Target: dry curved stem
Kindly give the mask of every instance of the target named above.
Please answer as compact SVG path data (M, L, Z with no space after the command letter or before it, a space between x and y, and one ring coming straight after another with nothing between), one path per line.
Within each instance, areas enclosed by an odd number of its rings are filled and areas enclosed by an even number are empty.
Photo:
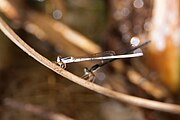
M73 119L69 117L64 115L65 114L57 113L53 112L42 109L41 107L30 104L27 104L19 102L9 98L5 98L3 101L3 104L8 107L18 110L22 111L23 112L28 112L37 116L48 119L53 120L73 120Z
M99 52L101 51L101 48L86 37L78 32L72 29L66 25L59 21L58 22L49 17L49 16L41 14L38 13L33 11L29 11L27 18L28 21L32 23L37 25L37 26L41 28L48 27L52 29L52 31L56 32L57 34L66 40L66 42L67 42L76 46L89 53L93 53L94 51ZM46 21L44 21L42 23L42 19ZM84 46L87 45L89 46ZM45 27L44 25L45 23Z
M142 76L137 72L133 69L131 68L130 67L127 73L127 77L128 76L131 82L140 87L148 93L154 97L158 99L161 99L166 97L167 96L165 92L165 91L160 90L158 86L153 84L151 84L151 82Z
M48 68L60 75L80 85L96 92L104 95L118 100L126 103L142 107L167 112L178 114L180 114L180 105L178 105L166 103L159 102L145 99L128 95L121 93L116 92L100 86L90 82L86 81L75 75L65 70L64 70L38 53L32 48L28 45L18 36L16 34L0 17L0 28L7 37L25 52L39 62Z
M4 13L8 18L13 20L17 23L18 21L19 23L20 15L16 9L9 1L5 0L0 0L0 4L1 2L0 7L0 11Z

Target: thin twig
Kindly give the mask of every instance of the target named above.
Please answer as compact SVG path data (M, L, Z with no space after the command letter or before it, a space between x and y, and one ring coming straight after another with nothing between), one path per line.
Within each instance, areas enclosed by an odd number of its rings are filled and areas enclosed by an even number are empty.
M134 105L146 108L168 112L178 114L180 114L180 105L178 105L166 103L159 102L145 99L132 96L116 92L100 86L82 79L79 77L65 70L64 70L38 53L32 48L23 41L0 17L0 27L1 29L7 37L25 52L39 62L48 68L60 75L80 85L96 92L112 98L114 98L120 101Z
M0 4L1 2L0 7L0 11L4 13L9 19L11 19L16 22L19 22L20 18L21 18L20 15L18 11L9 1L5 0L0 0Z
M28 11L28 13L25 20L24 18L23 20L23 24L21 24L27 32L29 32L34 35L41 40L44 40L49 42L59 51L60 51L64 48L72 48L70 49L64 49L63 52L67 54L65 55L73 55L77 53L80 55L91 54L98 52L101 52L101 48L83 35L64 24L51 18L50 16L44 14L40 14L34 11ZM17 5L12 3L12 1L2 0L0 0L0 2L2 5L0 4L0 12L4 13L3 14L14 22L15 21L16 22L21 21L20 18L22 18L21 14L16 6L19 6ZM81 64L84 66L90 66L89 62L82 62ZM55 2L59 1L57 0L58 1L51 3L59 7L60 4ZM10 14L12 13L17 13L15 14ZM17 19L17 20L15 19L16 17ZM51 2L53 1L48 1ZM43 18L43 22L42 20Z
M43 25L44 22L46 25L47 26L52 26L50 27L54 32L58 32L56 33L67 41L66 42L70 43L76 46L89 53L92 53L96 51L100 52L101 50L101 48L99 46L92 42L93 41L89 39L83 35L76 31L72 29L66 25L59 21L58 22L49 17L49 16L41 14L38 13L33 11L29 11L29 13L27 17L27 20L32 23L37 25L41 28L46 27L44 26ZM42 23L42 19L44 19L47 21L43 21ZM84 45L88 45L88 47L86 46Z
M52 111L47 111L37 106L31 104L27 104L19 102L9 98L7 98L3 100L3 104L8 107L22 111L28 112L43 118L53 120L73 120L73 119L64 115L60 113L50 112Z
M129 69L128 70L127 75L132 83L133 83L138 86L142 89L144 90L151 95L157 99L161 99L166 97L167 96L165 92L159 89L159 87L155 85L150 82L140 74L133 69L131 68Z

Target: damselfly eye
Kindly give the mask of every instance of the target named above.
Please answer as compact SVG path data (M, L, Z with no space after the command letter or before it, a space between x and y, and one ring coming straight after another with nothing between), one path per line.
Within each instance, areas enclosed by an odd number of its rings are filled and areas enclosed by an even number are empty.
M62 62L62 59L61 61L62 57L60 56L58 56L56 61L56 65L57 63L61 68L65 69L66 68L66 64Z
M57 60L57 63L61 62L61 58L63 57L59 56L58 55L56 62Z
M84 73L87 74L88 74L89 70L86 66L84 69Z
M138 46L140 43L140 39L137 37L132 37L130 41L130 44L134 47Z
M64 69L66 68L66 64L61 62L60 67Z

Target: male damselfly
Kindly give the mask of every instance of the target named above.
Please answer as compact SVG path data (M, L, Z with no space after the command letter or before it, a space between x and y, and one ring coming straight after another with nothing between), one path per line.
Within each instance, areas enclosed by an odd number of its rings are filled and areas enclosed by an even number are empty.
M130 52L123 54L117 54L116 55L117 51L107 51L103 52L100 54L98 53L96 54L92 57L66 57L63 58L59 56L57 58L57 64L59 64L62 68L66 68L66 64L71 63L80 62L87 61L91 61L98 60L102 61L102 63L107 60L113 60L117 59L130 58L143 56L143 54L140 48L137 48L135 49ZM133 37L130 42L132 47L134 47L134 48L138 46L140 42L140 41L137 37ZM94 56L96 55L101 55L99 56Z

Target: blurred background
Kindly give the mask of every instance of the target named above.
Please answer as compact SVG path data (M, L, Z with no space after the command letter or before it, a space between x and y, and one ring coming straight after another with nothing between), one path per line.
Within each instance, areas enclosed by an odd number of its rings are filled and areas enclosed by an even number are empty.
M152 42L143 48L144 57L127 59L121 60L117 60L103 67L95 73L96 77L95 84L123 93L143 98L169 103L180 104L180 96L179 92L180 84L180 27L179 19L180 11L180 2L177 0L166 0L162 1L158 0L0 0L0 15L22 39L38 52L52 61L56 61L56 57L59 55L64 57L69 56L82 56L97 53L108 50L127 49L131 38L135 36L139 38L142 42L149 40ZM42 120L46 119L55 120L59 120L58 116L67 116L63 119L71 118L81 120L143 120L165 120L180 119L178 115L171 114L137 107L123 103L96 93L72 82L54 73L27 55L13 43L0 31L0 97L1 101L0 108L0 120L7 120L11 119L16 120ZM90 68L98 62L84 62L68 64L66 70L81 77L84 73L84 67Z

